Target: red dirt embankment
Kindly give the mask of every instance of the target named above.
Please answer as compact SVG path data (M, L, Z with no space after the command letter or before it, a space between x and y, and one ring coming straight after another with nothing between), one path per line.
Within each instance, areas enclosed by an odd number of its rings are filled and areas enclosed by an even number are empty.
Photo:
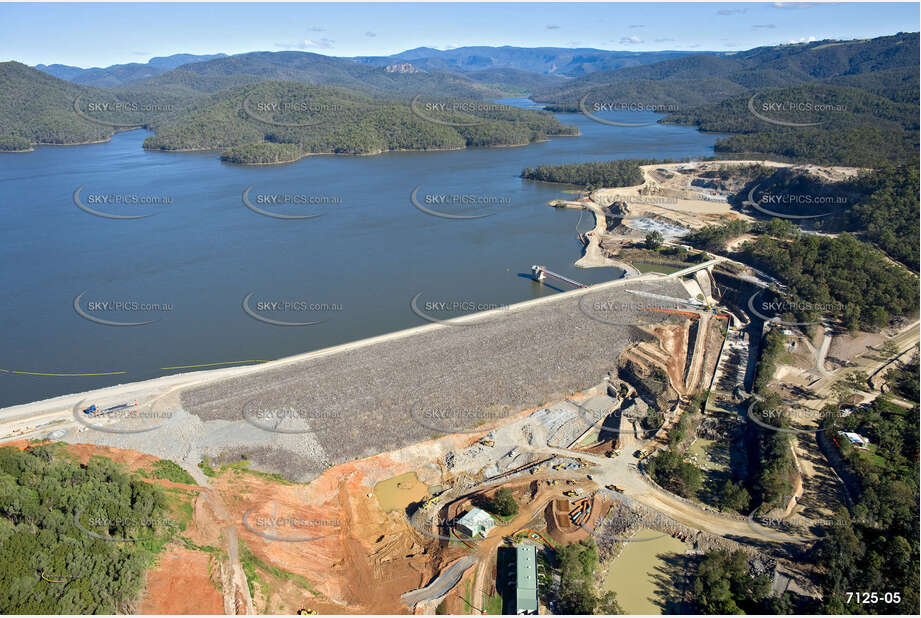
M138 610L139 614L224 614L223 595L216 585L212 583L210 574L212 567L209 554L171 545L159 558L159 564L147 573L147 586Z
M462 548L439 548L438 541L423 536L408 525L402 511L384 512L372 492L375 483L414 469L411 465L397 461L385 454L332 467L308 485L286 484L243 471L227 471L214 481L239 528L240 538L259 560L306 578L314 592L272 580L268 595L258 584L255 602L258 612L296 611L295 604L324 613L358 613L387 614L408 613L400 594L427 585L445 565L464 553ZM283 520L297 518L310 525L264 527L260 523L268 518ZM284 541L274 537L311 540ZM249 526L241 524L246 513Z

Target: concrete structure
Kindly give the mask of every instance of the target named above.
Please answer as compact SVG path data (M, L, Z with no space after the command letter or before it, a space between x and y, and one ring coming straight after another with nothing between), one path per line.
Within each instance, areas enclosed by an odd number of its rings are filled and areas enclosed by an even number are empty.
M489 531L494 527L495 523L492 517L484 511L475 507L461 517L457 524L457 528L461 532L472 538L480 536L485 538Z
M858 433L845 431L839 431L838 433L848 439L853 446L863 449L867 449L869 445L869 440Z
M536 547L532 545L517 545L516 550L516 615L538 615L538 602L536 556Z

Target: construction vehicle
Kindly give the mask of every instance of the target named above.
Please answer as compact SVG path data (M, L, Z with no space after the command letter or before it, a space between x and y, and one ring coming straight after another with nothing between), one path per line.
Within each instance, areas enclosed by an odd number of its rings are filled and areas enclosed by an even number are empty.
M104 409L100 409L94 404L82 410L84 415L92 417L105 415L118 410L127 408L132 405L137 405L135 404L124 403Z
M575 497L579 495L573 490L567 490L563 492L564 495L568 497Z
M620 493L624 493L624 490L618 486L611 484L607 484L609 485L605 485L606 489Z
M644 448L639 450L634 453L634 457L640 460L645 459L654 450L655 446L648 446Z
M479 445L480 444L487 447L493 447L495 444L494 440L483 438L478 441Z
M306 609L302 608L297 610L297 615L317 615L317 611L312 609Z
M423 509L427 508L434 505L438 503L440 499L440 496L433 496L425 501L422 506Z

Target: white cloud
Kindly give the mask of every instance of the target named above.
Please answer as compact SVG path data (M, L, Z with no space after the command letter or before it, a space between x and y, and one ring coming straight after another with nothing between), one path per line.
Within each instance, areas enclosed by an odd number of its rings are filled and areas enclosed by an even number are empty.
M675 42L675 38L658 38L653 41L657 43L670 42Z
M309 31L314 32L325 32L326 28L319 26L313 26L309 28Z
M728 16L737 14L741 14L745 13L748 9L721 9L717 11L718 15L724 16Z
M808 38L806 37L801 37L797 40L790 40L789 43L792 44L800 43L813 42L817 40L815 36L809 36Z
M808 8L814 6L818 6L820 3L809 2L773 2L772 7L780 9L789 9L791 10ZM821 3L826 5L836 5L841 3L833 2L826 3Z
M560 26L559 25L549 24L551 25L547 25L546 28L548 30L556 30L560 29Z
M756 24L752 26L752 28L757 29L775 29L777 25L773 24Z
M377 33L369 31L365 32L365 34L366 37L372 38L377 36Z
M335 41L327 38L322 38L318 39L306 39L300 42L292 43L276 43L277 47L288 49L299 49L303 50L308 49L330 49L334 47Z
M622 37L619 42L623 45L640 44L644 42L643 40L638 37L634 36L630 36L628 37Z
M643 28L646 26L643 24L633 24L628 26L631 29Z

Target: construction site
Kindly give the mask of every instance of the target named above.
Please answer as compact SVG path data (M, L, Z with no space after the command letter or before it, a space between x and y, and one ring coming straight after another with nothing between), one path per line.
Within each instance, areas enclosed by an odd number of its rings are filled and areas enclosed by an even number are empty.
M306 579L311 585L298 603L321 613L365 612L386 613L516 613L514 589L502 584L516 568L501 556L510 549L535 544L541 557L554 548L591 538L607 561L615 560L622 548L649 535L677 539L686 552L697 552L714 547L743 547L773 564L789 550L741 521L732 521L681 501L647 481L637 465L652 452L668 445L668 434L694 396L712 383L728 333L737 331L742 323L707 294L703 306L691 310L663 308L688 300L659 294L654 303L642 303L632 315L638 335L594 385L551 403L518 412L508 418L327 469L306 485L281 483L232 466L210 481L235 520L260 521L259 514L331 522L326 528L287 534L274 527L268 534L252 525L238 527L239 540L259 562ZM254 587L251 603L258 612L291 610L291 585L266 565ZM507 492L518 506L514 516L489 515L473 535L463 521L469 513L485 513L500 492ZM697 276L670 289L704 295L710 279ZM550 613L551 591L538 588L541 613ZM725 539L728 530L752 541L751 546ZM588 317L607 318L602 305L588 308ZM553 577L538 579L551 587Z

